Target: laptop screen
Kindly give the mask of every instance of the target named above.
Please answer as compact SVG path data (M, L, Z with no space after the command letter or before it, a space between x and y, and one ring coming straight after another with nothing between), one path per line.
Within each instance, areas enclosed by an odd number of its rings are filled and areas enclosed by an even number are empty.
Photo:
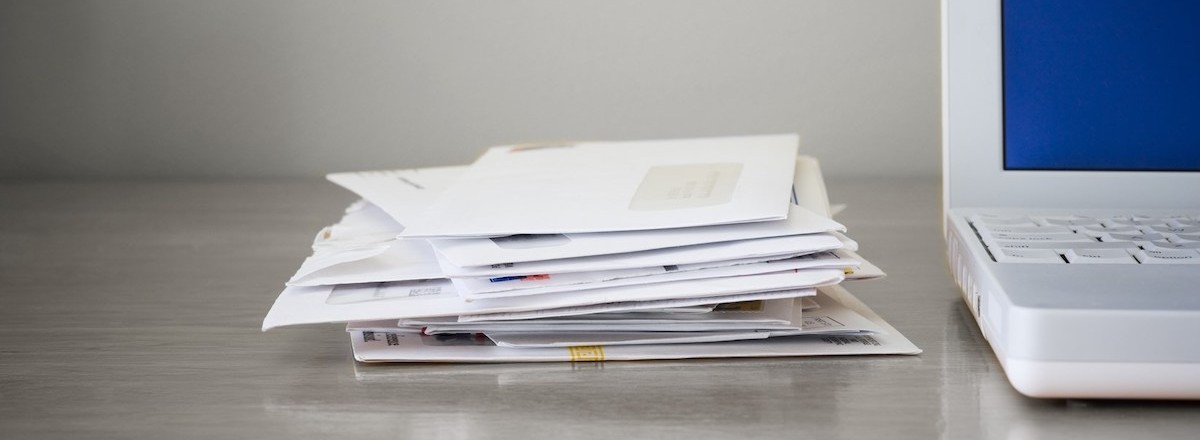
M1004 168L1008 170L1200 171L1200 0L1004 0L1002 4Z

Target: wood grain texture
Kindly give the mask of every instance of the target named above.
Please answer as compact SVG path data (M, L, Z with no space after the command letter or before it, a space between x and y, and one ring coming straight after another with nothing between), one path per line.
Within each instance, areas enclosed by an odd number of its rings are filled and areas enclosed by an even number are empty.
M352 361L347 336L336 324L258 332L260 321L284 282L307 254L312 233L336 219L353 197L332 185L314 180L281 182L3 182L0 191L0 438L397 438L764 438L787 437L854 438L1192 438L1200 429L1200 405L1184 402L1090 402L1025 399L1012 391L958 296L946 270L940 233L938 184L931 180L831 181L832 202L850 204L840 218L863 247L861 253L890 273L884 280L849 284L848 288L925 350L919 357L894 356L518 365L361 365Z

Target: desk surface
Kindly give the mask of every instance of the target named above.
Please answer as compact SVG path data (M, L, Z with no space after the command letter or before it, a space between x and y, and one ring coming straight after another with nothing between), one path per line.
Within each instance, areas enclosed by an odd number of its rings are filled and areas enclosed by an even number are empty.
M945 268L940 233L937 181L830 181L831 199L850 206L840 217L863 247L861 253L890 273L884 280L848 284L848 288L926 351L920 356L833 357L580 364L440 365L364 365L353 362L347 337L338 325L286 328L263 334L257 328L283 283L308 253L308 243L319 227L337 220L352 196L332 185L314 180L300 182L114 183L0 182L0 438L232 438L283 439L327 437L466 438L784 437L861 438L1193 438L1200 429L1200 404L1181 402L1096 402L1025 399L1011 389L960 300Z

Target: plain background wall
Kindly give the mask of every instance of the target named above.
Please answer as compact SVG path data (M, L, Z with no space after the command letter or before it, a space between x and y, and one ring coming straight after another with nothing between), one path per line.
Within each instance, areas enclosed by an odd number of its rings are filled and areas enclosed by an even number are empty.
M68 178L317 176L332 171L466 164L487 146L525 141L579 139L638 139L799 132L803 151L821 159L827 176L936 176L939 171L939 69L937 0L654 1L650 0L404 1L190 0L0 1L0 177Z

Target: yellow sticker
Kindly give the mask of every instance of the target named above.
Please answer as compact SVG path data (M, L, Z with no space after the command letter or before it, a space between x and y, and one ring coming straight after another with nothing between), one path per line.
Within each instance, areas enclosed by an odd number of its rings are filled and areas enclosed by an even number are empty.
M572 362L603 361L604 359L604 352L602 346L577 346L568 348Z
M850 275L855 273L853 268L849 267L845 267L847 268L844 268L844 274L846 275Z

